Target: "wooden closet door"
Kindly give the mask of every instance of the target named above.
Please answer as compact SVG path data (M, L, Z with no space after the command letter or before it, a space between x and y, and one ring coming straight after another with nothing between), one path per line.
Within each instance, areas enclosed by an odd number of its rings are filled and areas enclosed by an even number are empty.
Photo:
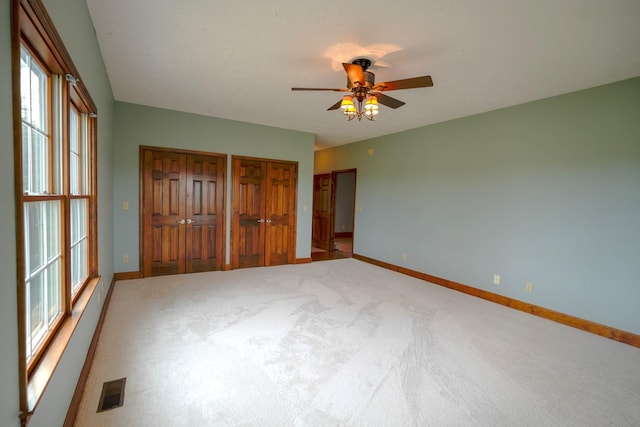
M224 252L224 195L225 167L226 159L221 157L192 154L187 154L186 159L186 232L185 256L186 272L197 272L223 269L224 264L223 256Z
M233 204L231 238L231 268L239 268L295 263L296 216L295 209L297 178L297 164L293 162L234 157L232 170L233 180Z
M141 209L141 256L143 277L151 276L216 270L224 268L225 187L226 173L226 156L210 154L157 149L144 147L141 154L142 186Z
M233 268L255 267L265 265L264 253L265 235L265 190L264 183L266 172L266 162L257 160L233 157L233 211L231 259Z
M185 271L185 224L181 223L185 216L185 203L186 159L184 154L169 152L145 150L143 162L143 205L141 206L144 225L143 234L143 276L171 274L181 273Z
M275 265L291 263L295 263L295 248L296 226L295 210L297 171L296 164L281 162L267 162L266 194L267 193L265 253L265 265Z

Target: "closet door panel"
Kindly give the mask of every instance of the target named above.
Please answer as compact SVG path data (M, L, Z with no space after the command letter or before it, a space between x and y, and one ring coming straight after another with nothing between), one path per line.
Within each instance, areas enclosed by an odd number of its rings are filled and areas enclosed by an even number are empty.
M186 232L186 272L206 271L222 269L224 264L223 254L224 250L223 245L224 223L223 219L224 207L225 158L221 157L187 154Z
M143 271L145 275L155 275L172 274L184 272L185 265L183 256L185 245L185 226L179 222L184 217L185 209L185 194L183 189L185 180L185 157L175 153L146 151L144 157L144 165L143 180L145 188L152 190L145 192L142 209L145 222L148 226L143 232Z
M267 192L266 231L267 236L265 249L266 265L275 265L291 263L295 262L295 228L296 220L295 216L296 182L297 167L295 163L281 162L268 162L267 167L266 194Z
M232 261L233 268L254 267L264 265L264 245L265 215L264 182L266 171L266 162L250 159L240 158L233 158L233 192Z

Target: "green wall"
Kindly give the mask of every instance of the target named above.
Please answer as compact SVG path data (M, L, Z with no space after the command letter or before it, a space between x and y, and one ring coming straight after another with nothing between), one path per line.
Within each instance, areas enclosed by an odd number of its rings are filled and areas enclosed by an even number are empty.
M18 341L16 275L15 207L13 155L12 99L11 65L10 1L0 1L0 144L3 154L0 158L0 196L2 200L0 204L0 233L3 237L0 241L0 269L2 276L0 284L0 355L0 426L18 426L19 397L18 388Z
M241 155L274 159L298 161L297 240L296 246L297 258L310 257L311 237L311 212L314 138L311 134L155 108L120 102L116 102L115 114L114 181L115 260L117 272L139 271L139 149L140 145L196 150L231 155ZM231 191L230 166L230 157L228 161L227 216L227 262L229 262L230 202ZM128 255L129 264L122 264L122 255ZM128 202L129 210L122 210L122 202Z
M600 87L317 152L315 158L315 173L357 167L356 214L354 251L359 254L434 275L635 333L640 333L640 190L640 78ZM493 274L501 274L501 285L493 285ZM534 285L531 294L524 291L527 281ZM373 148L373 155L367 155L367 148Z
M3 154L0 158L0 194L4 202L0 206L0 233L3 237L0 243L0 269L2 276L0 291L0 359L0 426L19 426L19 402L16 273L16 261L13 152L10 41L10 1L0 1L0 81L0 129ZM113 277L112 166L111 158L113 97L85 0L42 0L46 7L98 109L98 155L99 163L98 206L99 268L106 288ZM100 292L95 292L42 398L30 423L30 427L62 425L94 331L101 308Z

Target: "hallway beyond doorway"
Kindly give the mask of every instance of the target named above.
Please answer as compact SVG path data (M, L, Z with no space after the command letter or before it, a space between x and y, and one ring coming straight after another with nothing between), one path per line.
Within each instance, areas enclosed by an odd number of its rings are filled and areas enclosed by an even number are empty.
M329 260L336 259L351 258L353 254L353 237L349 236L350 237L337 237L334 239L335 245L333 251L327 251L320 249L312 247L311 252L311 257L313 261Z

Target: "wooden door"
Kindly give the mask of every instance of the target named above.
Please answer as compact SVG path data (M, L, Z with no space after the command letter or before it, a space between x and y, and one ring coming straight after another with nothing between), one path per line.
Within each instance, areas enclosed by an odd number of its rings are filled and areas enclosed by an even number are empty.
M265 215L265 191L264 184L266 173L266 162L257 160L233 157L233 198L232 255L231 260L233 268L255 267L265 265L264 254L265 237L264 232L266 220Z
M181 221L185 216L185 206L186 195L184 188L186 177L186 157L181 153L145 150L143 154L143 192L141 209L144 222L142 251L143 267L143 276L184 273L185 269L185 259L184 255L185 241L185 228Z
M142 272L144 276L175 274L222 269L224 264L224 215L225 157L221 156L178 151L143 148L141 155L142 186L141 199L141 221L142 239L141 248Z
M277 265L295 262L296 217L295 208L297 177L297 163L238 157L234 157L232 170L233 180L233 204L231 238L232 248L231 260L232 268L238 268Z
M224 201L225 161L224 157L193 154L188 154L186 164L187 169L186 180L186 209L185 213L186 221L186 242L185 246L186 272L198 272L223 269L224 263Z
M312 233L312 246L316 248L325 250L332 251L334 247L334 231L333 216L334 194L333 173L314 175L313 200Z
M266 229L265 250L265 265L275 265L291 263L295 263L295 240L296 232L295 227L296 223L295 212L296 188L296 164L281 162L268 162L267 167L266 194L267 194L265 231Z

